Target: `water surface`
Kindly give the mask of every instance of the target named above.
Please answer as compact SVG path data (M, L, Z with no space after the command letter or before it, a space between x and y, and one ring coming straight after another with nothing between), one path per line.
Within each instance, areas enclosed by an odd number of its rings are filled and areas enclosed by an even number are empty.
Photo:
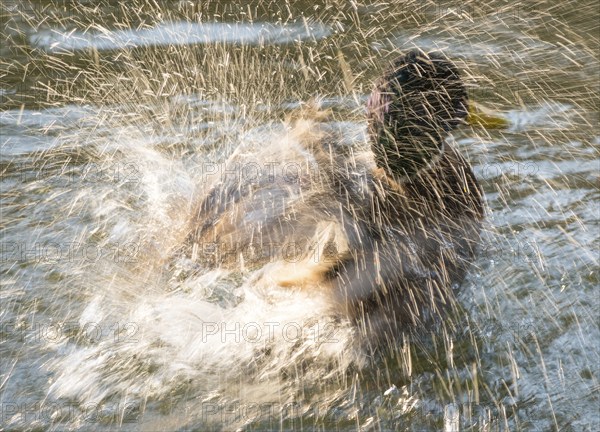
M598 275L599 238L598 9L594 2L477 3L473 2L245 2L240 6L225 2L29 2L2 3L0 105L2 192L1 424L5 430L357 430L440 430L452 411L458 411L461 430L594 431L600 427L598 401L600 350ZM312 97L331 110L349 145L364 141L364 104L374 79L395 55L414 46L445 51L462 69L471 97L503 113L511 121L508 130L462 129L451 138L470 161L486 193L488 211L484 245L459 295L461 312L439 329L408 333L393 344L391 353L370 357L354 345L355 328L324 313L319 297L302 293L254 290L252 270L199 272L196 264L178 254L196 200L221 173L222 162L242 143L280 140L280 121Z

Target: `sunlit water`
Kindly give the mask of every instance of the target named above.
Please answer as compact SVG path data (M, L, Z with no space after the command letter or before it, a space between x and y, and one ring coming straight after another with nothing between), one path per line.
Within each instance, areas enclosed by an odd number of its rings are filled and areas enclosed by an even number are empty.
M405 3L398 5L323 2L276 6L263 1L241 7L188 2L119 6L88 2L26 3L2 2L1 148L2 192L1 424L4 430L356 430L439 430L457 423L459 430L592 431L600 429L598 405L600 350L598 274L598 167L598 8L591 2L496 4L484 8L474 3ZM349 146L364 144L364 104L374 79L396 52L415 46L443 50L460 65L473 98L503 112L511 124L505 131L465 127L452 138L471 163L486 193L488 210L484 245L459 295L461 310L440 328L409 332L377 353L357 344L356 327L330 315L318 294L284 290L263 282L258 271L240 257L238 271L204 270L183 246L195 204L216 179L245 172L224 173L223 164L240 144L286 143L281 120L313 97L335 114L331 126L341 130ZM207 244L193 256L228 252Z

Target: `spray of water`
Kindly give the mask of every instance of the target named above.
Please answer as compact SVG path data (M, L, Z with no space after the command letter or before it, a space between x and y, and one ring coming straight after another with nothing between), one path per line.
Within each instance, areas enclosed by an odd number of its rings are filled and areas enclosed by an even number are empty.
M476 2L341 3L337 2L187 2L171 3L136 1L115 6L107 2L5 2L1 70L3 289L2 422L16 430L38 427L82 429L93 420L95 428L195 428L276 430L311 428L456 430L458 422L468 430L592 430L599 417L593 413L600 334L593 312L600 306L594 293L598 278L597 237L598 102L597 7L591 2L480 5ZM369 330L331 311L330 299L320 290L287 289L269 275L293 272L289 259L258 266L245 253L227 258L235 265L211 267L202 262L236 249L207 241L195 247L187 241L202 201L223 176L249 176L253 171L224 172L228 162L240 156L256 162L264 174L278 157L266 152L289 143L289 123L313 97L328 115L321 123L336 131L337 141L354 150L365 143L364 105L374 83L390 60L414 47L443 51L458 64L471 96L508 120L507 129L467 128L454 134L455 145L469 159L485 191L488 207L483 246L453 311L441 325L400 333L380 350L363 341Z

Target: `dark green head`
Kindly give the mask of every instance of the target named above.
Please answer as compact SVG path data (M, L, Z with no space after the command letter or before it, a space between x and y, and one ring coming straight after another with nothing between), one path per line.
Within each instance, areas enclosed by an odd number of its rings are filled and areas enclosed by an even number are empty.
M458 125L464 122L468 114L467 93L457 69L454 64L439 52L425 53L419 50L412 50L394 61L391 67L378 82L368 102L369 130L377 165L385 170L388 174L396 177L411 176L441 152L445 136Z

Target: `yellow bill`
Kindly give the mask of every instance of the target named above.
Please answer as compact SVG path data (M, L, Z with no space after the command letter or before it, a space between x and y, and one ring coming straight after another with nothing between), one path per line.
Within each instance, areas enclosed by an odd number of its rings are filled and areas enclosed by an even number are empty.
M467 118L467 123L471 125L477 125L489 129L500 129L507 128L510 124L508 119L490 109L476 102L470 101L469 104L469 110Z

